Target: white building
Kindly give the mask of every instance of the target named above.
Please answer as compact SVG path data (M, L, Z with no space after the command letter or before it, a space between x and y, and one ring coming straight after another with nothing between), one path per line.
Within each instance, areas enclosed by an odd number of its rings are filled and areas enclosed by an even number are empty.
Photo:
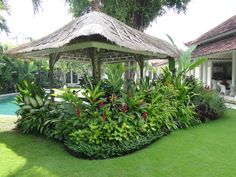
M217 89L221 89L221 93L222 92L227 95L228 94L231 96L235 96L236 92L235 93L236 83L236 15L229 19L207 32L195 40L187 43L187 46L193 45L197 45L197 48L193 51L192 56L194 60L200 57L204 57L208 58L208 62L205 63L201 66L190 72L196 77L202 80L204 84L208 85L210 88ZM228 91L227 89L223 90L224 85L222 85L222 80L226 80L229 86Z

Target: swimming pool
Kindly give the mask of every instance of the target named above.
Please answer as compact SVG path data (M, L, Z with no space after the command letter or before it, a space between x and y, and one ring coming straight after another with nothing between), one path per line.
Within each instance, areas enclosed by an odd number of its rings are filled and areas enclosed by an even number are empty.
M0 115L16 115L16 111L20 108L14 103L16 103L15 98L15 94L13 95L5 96L1 96L0 99Z

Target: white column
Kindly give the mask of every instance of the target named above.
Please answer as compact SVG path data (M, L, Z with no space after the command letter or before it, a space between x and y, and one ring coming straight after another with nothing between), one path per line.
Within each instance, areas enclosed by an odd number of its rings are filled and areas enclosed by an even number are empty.
M74 72L70 71L71 80L71 84L73 84L73 73Z
M66 73L63 73L63 81L65 85L66 83Z
M230 96L235 96L235 92L236 80L236 51L233 51L232 54L232 85L230 89L231 89Z
M199 68L199 78L202 82L202 66L204 65L200 65Z
M212 89L212 70L213 66L212 61L209 60L208 63L208 83L207 83L210 89L211 87Z
M207 81L208 69L208 62L204 62L206 63L203 63L203 82L206 86L207 85Z

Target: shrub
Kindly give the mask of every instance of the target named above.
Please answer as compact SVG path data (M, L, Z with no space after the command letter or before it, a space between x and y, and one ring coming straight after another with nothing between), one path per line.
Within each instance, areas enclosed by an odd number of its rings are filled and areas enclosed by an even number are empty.
M186 128L193 125L197 124L200 122L197 118L197 116L195 110L195 106L192 102L191 100L196 94L201 86L201 84L195 79L191 77L188 77L183 74L181 77L177 75L178 76L173 77L171 72L170 72L168 68L164 68L161 76L159 79L161 89L162 88L166 88L166 90L170 90L170 88L176 91L169 94L173 95L172 96L171 106L177 109L177 111L175 117L176 125L181 128Z
M61 111L60 104L54 103L49 101L48 96L44 89L38 87L33 84L34 83L30 84L25 81L18 86L20 93L17 95L16 100L20 108L17 112L18 117L19 117L16 123L18 128L24 133L28 133L45 135L47 137L56 139L61 140L65 139L69 133L67 133L70 129L68 125L69 121L65 121L64 108L62 113Z
M199 118L204 122L210 120L214 120L220 117L224 112L226 108L224 104L224 102L223 98L220 97L218 93L214 92L216 91L202 89L193 99L193 103L196 105L196 112Z
M43 132L44 124L43 126L44 121L43 121L45 114L45 112L48 113L46 108L49 103L47 99L49 97L48 96L44 90L38 87L33 84L29 84L25 81L20 85L18 85L18 86L20 93L17 95L16 100L20 108L17 112L17 114L19 118L17 122L17 126L24 132L22 133L34 133Z
M117 156L128 153L125 148L123 142L129 142L131 145L126 148L132 148L132 151L139 149L140 147L148 144L153 141L151 137L158 137L180 127L187 127L200 122L193 120L196 118L194 108L196 107L183 104L183 100L178 100L178 93L173 85L163 85L156 83L151 83L148 78L140 84L135 84L134 90L130 89L128 93L123 92L119 95L113 94L107 98L106 96L106 92L99 82L97 85L90 84L84 93L85 98L84 102L78 108L80 111L77 116L83 125L69 135L69 137L66 141L67 148L83 157L90 158L103 158L111 156ZM149 137L151 141L142 141L144 137ZM115 149L108 151L108 147Z
M144 147L150 144L154 141L163 136L163 133L158 134L158 132L156 135L146 136L141 136L137 139L120 141L121 142L110 142L110 141L102 143L101 145L93 144L82 142L79 144L77 144L72 141L66 141L65 144L68 151L73 155L77 156L81 158L96 159L104 159L114 157L122 156L131 153Z

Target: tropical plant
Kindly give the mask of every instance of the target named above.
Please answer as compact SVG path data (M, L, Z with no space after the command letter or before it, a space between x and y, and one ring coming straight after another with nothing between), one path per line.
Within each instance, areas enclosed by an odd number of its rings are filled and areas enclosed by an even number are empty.
M115 93L117 93L118 94L120 90L121 90L124 83L123 75L125 71L125 68L123 64L110 64L105 66L105 74L107 78L106 77L105 82L111 86L110 91L110 92Z
M63 141L67 149L74 155L81 157L94 159L121 156L141 148L149 144L164 135L178 128L185 128L200 123L197 110L197 105L202 105L202 101L210 100L208 96L199 97L198 91L201 84L191 77L181 77L181 84L177 85L175 79L169 70L165 69L162 80L154 82L147 77L143 81L138 83L132 82L128 91L124 90L119 86L118 94L114 92L110 93L110 87L102 80L98 82L94 82L87 77L83 79L82 88L75 92L66 88L62 90L55 90L56 94L52 96L55 96L62 100L59 102L46 104L42 107L38 107L31 112L33 106L31 102L27 105L27 109L21 112L21 117L18 122L18 127L24 132L41 134L47 137ZM24 83L24 89L20 88L21 90L18 103L23 107L26 103L25 95L40 95L35 87L31 88L30 84ZM222 104L217 98L213 105L207 104L215 110ZM84 98L78 98L78 93L82 94Z
M44 109L49 103L48 98L48 94L42 89L36 86L32 83L29 84L27 81L23 81L18 87L20 93L17 95L16 100L20 108L17 112L17 115L20 116L20 120L19 118L17 122L18 127L21 127L24 133L36 133L37 131L42 132L43 130L43 120L45 115L44 114Z
M196 111L198 115L198 116L203 122L211 120L214 120L220 117L224 112L226 108L224 102L223 98L220 97L216 92L211 90L207 90L202 88L198 93L193 99L193 102L196 106Z
M179 56L177 56L177 62L178 66L175 73L175 79L174 79L176 87L181 87L181 85L184 81L186 78L188 72L192 70L206 62L207 62L208 59L206 58L198 58L193 61L192 62L191 56L192 52L196 49L197 46L190 46L186 51L182 52L178 48L171 37L168 34L167 36L171 42L173 46L179 54Z

